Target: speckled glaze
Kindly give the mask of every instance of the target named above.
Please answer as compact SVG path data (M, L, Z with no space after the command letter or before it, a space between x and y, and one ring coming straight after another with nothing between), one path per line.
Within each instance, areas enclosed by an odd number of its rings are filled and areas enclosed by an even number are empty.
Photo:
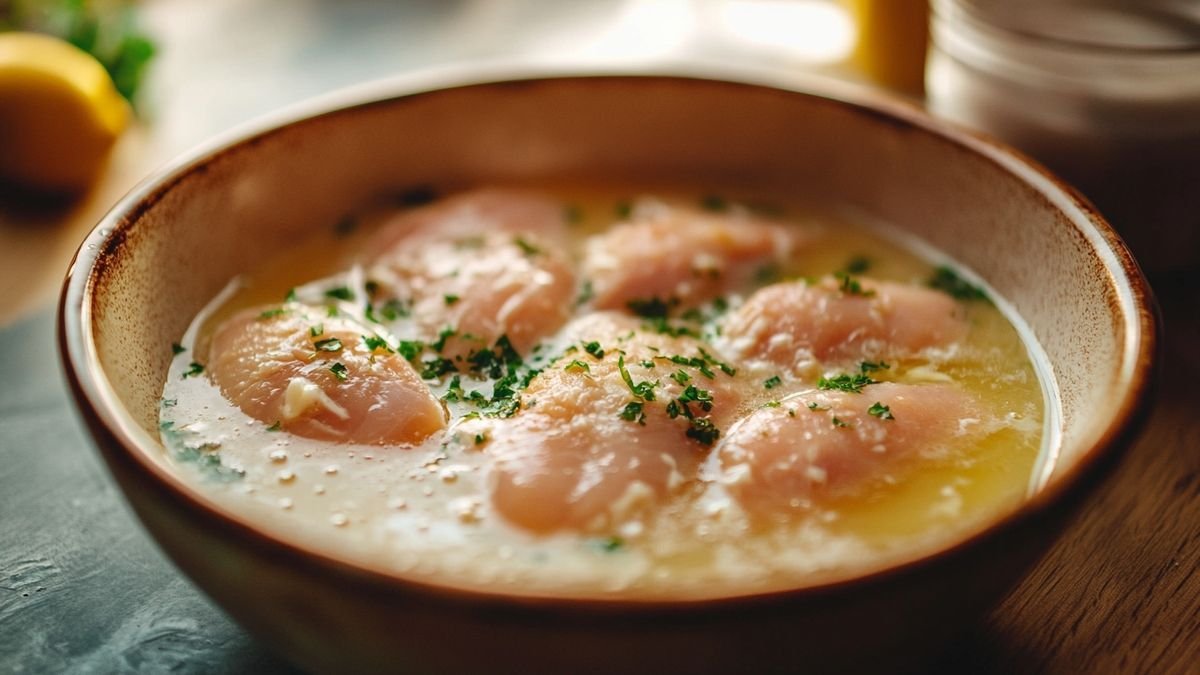
M1000 598L1033 563L1136 432L1145 414L1155 351L1156 313L1147 285L1126 248L1099 216L1071 190L1009 149L931 119L911 108L833 83L815 84L811 93L699 76L542 76L519 79L474 73L416 77L373 85L233 133L146 181L115 207L82 246L64 287L59 329L66 368L78 405L114 475L145 525L180 568L253 633L301 666L320 672L722 672L904 670L918 665ZM746 186L810 200L850 205L900 226L979 273L1020 312L1047 353L1060 394L1058 464L1027 504L948 547L868 574L786 592L672 603L489 594L424 584L275 540L178 479L167 466L156 432L158 400L171 354L166 348L231 277L311 228L326 226L374 194L414 185L450 185L537 177L677 179L699 185Z

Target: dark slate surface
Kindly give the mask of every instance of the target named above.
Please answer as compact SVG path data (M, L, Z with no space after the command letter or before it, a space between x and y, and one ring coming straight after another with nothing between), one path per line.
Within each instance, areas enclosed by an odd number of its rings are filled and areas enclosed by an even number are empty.
M57 356L52 313L46 312L0 331L0 493L0 672L29 673L261 673L293 671L256 643L173 567L137 522L94 449L70 401Z

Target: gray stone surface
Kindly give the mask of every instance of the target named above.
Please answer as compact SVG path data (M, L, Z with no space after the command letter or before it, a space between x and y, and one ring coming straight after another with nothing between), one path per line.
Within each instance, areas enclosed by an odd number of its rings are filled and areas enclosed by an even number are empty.
M98 456L70 400L57 356L52 313L47 311L0 331L0 506L0 673L253 673L291 672L289 667L258 645L172 566L137 522Z

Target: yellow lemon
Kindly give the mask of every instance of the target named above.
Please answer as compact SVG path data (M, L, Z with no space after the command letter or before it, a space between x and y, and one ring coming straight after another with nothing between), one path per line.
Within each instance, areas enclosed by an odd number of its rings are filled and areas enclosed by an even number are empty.
M114 141L124 129L130 116L129 106L117 91L104 67L89 54L57 38L33 33L0 33L0 179L55 192L78 191L90 185L104 165Z
M929 4L927 0L849 0L849 6L858 26L859 35L854 54L854 61L867 77L884 86L916 95L923 93L925 60L928 38L928 24Z

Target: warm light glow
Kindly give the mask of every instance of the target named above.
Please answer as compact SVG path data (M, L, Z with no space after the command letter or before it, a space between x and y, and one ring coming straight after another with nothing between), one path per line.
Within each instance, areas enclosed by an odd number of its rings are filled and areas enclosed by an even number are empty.
M853 46L855 30L851 20L843 8L827 0L735 0L721 5L719 12L720 30L730 38L758 47L779 50L797 58L815 61L832 61L844 58Z

